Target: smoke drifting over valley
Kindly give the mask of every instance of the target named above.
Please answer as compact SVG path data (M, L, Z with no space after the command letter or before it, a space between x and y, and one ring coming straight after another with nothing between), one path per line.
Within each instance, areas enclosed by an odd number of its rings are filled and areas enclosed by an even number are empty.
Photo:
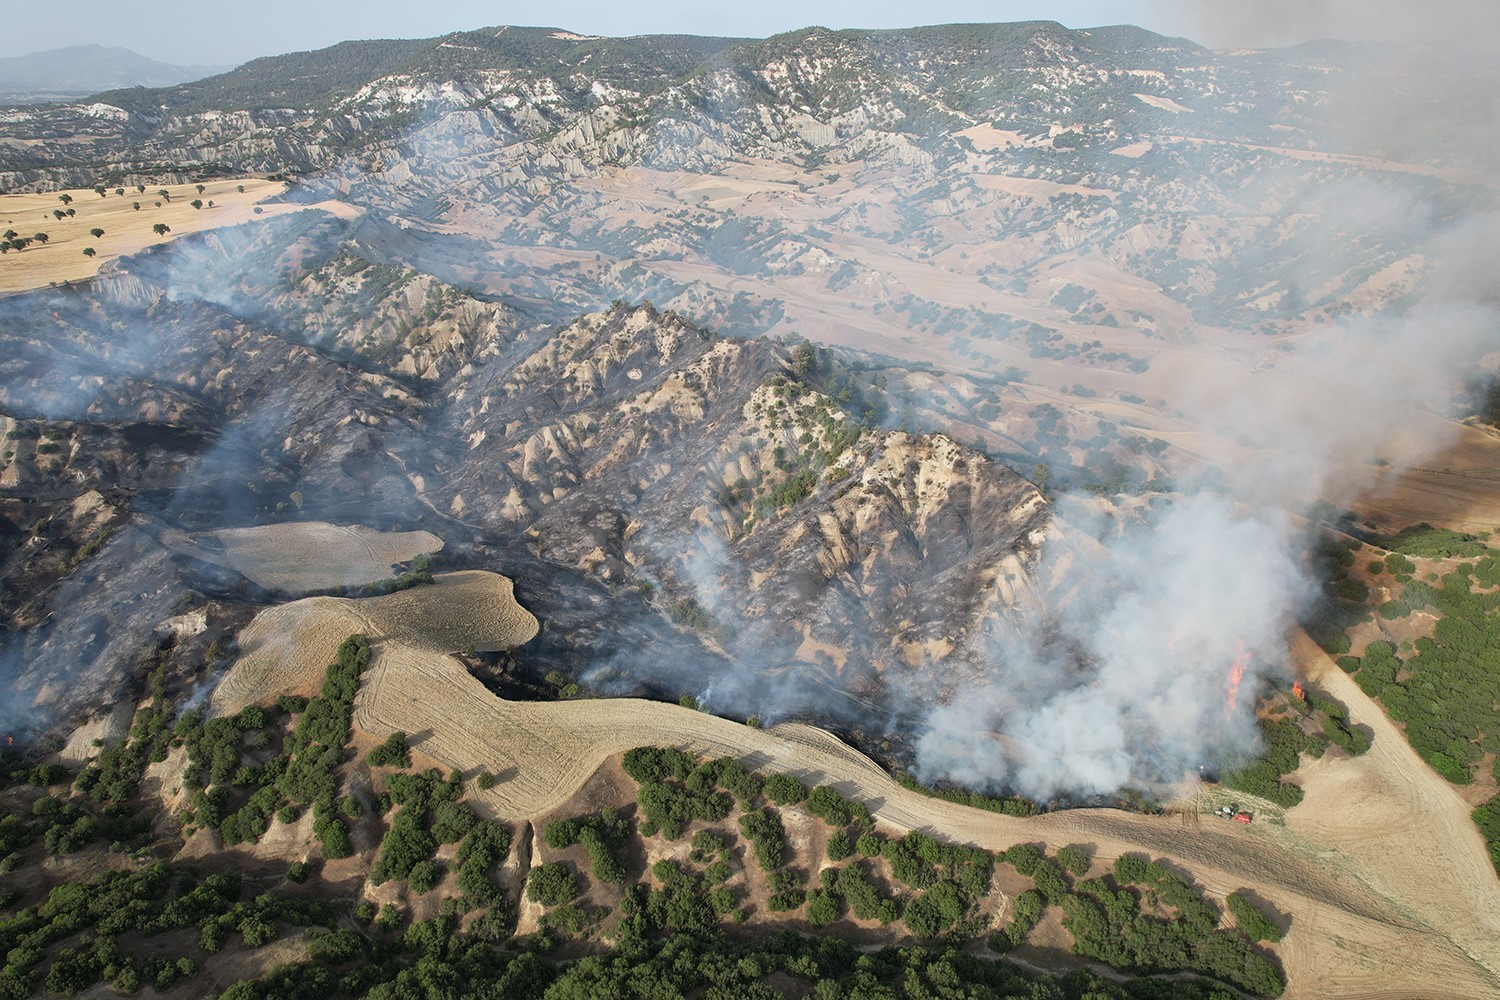
M1432 129L1384 133L1346 89L1369 93L1383 52L1220 55L1130 28L1075 32L1041 23L870 33L800 32L758 44L709 39L594 40L536 29L475 31L371 71L369 81L325 95L343 114L286 125L265 109L166 119L138 150L93 119L100 156L164 162L190 134L196 162L225 158L266 173L299 156L298 201L342 200L339 219L315 211L197 236L111 267L85 294L36 292L8 303L0 407L42 443L38 421L192 434L159 468L83 468L84 445L11 459L19 592L54 554L66 566L93 529L31 530L81 487L99 491L129 530L101 537L102 556L11 623L26 695L106 660L120 689L163 618L217 599L240 608L275 599L181 548L143 557L170 531L312 519L443 532L445 564L507 572L548 629L518 658L606 693L691 694L714 713L822 722L913 754L920 776L1049 797L1084 797L1235 765L1256 747L1255 703L1266 683L1289 680L1286 634L1318 599L1302 512L1316 499L1351 506L1443 448L1456 392L1494 369L1493 196L1471 173L1489 161L1484 128L1414 153ZM6 183L80 182L76 167L4 161ZM1401 77L1403 108L1441 96L1416 90L1453 72ZM1492 79L1467 80L1463 108L1492 105ZM1021 477L1050 468L1055 504ZM128 615L101 590L141 594Z

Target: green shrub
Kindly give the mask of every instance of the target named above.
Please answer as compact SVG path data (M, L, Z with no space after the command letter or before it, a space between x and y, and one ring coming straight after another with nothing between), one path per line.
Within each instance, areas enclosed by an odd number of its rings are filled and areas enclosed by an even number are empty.
M430 891L440 882L443 875L443 868L434 860L424 860L413 865L407 877L408 886L411 891L421 895Z
M829 888L846 902L856 918L863 920L874 919L883 924L888 924L900 918L900 907L896 900L882 896L870 879L863 863L856 862L836 871Z
M407 734L398 731L392 733L384 742L369 752L366 758L367 763L372 767L391 766L404 769L412 767Z
M761 810L740 816L739 824L746 837L752 842L756 859L761 869L768 872L779 868L783 862L784 852L784 829L778 814L770 810Z
M811 926L818 928L825 927L835 922L840 918L842 909L840 897L831 891L819 889L808 893L806 903L806 918Z
M1031 876L1043 859L1042 851L1035 844L1016 844L1003 853L1002 859L1012 865L1021 875Z
M353 961L364 956L364 939L358 934L346 928L329 933L315 936L309 941L307 952L309 960L329 965L338 965Z
M580 891L576 877L567 865L559 862L547 862L534 867L528 876L526 886L526 895L528 900L547 906L555 906L563 904L576 897Z
M819 786L811 791L806 801L808 811L830 825L838 827L846 827L857 819L869 820L869 809L861 803L855 803L846 799L830 786Z
M1075 846L1067 846L1058 850L1056 856L1058 863L1067 871L1075 876L1082 877L1087 871L1090 864L1090 858L1084 850Z
M1266 914L1236 891L1225 898L1227 907L1235 919L1236 925L1254 942L1268 941L1275 943L1281 940L1281 929L1265 915Z
M840 861L849 856L854 850L847 830L841 829L835 831L829 838L826 846L828 858L833 861Z
M807 798L808 790L804 784L789 775L775 774L767 778L763 786L765 797L778 806L784 806L802 802Z
M406 879L416 864L431 857L437 846L437 841L427 829L421 811L410 804L397 812L382 842L380 850L369 877L372 884L377 885L393 879Z
M498 823L482 821L465 837L456 854L457 869L456 884L463 899L475 906L494 906L502 900L502 894L491 878L492 871L508 854L512 836L508 828Z

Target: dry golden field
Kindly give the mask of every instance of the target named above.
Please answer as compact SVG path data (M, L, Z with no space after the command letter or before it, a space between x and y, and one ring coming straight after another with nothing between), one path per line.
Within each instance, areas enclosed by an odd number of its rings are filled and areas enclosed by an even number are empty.
M205 181L201 195L193 184L165 187L170 199L160 196L161 186L148 186L144 194L128 186L120 196L113 186L101 197L89 188L44 193L0 196L0 232L12 230L26 239L45 232L49 240L0 256L0 295L90 278L108 261L192 233L300 210L307 206L284 204L259 205L286 190L286 183L254 178ZM54 218L53 211L73 209L73 217ZM167 225L171 231L159 236L152 228L157 224ZM91 258L82 253L89 246L97 253ZM194 209L191 201L202 200L204 208ZM96 238L90 232L102 228L103 235ZM72 198L71 204L59 200L65 194Z

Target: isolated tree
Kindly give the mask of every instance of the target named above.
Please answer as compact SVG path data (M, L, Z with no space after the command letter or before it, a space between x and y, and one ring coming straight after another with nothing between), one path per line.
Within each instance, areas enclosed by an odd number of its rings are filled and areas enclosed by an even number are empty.
M68 208L65 213L67 217L71 218L75 216L76 210Z
M162 207L162 203L161 201L157 201L153 204L158 208Z
M133 210L138 211L140 210L141 206L139 202L133 202L132 204Z
M1049 467L1041 463L1037 463L1033 470L1032 481L1040 493L1045 497L1047 496L1047 488L1050 481L1050 471Z
M245 189L244 184L239 184L241 185L237 185L237 191L240 193L244 193Z
M69 204L73 200L70 194L65 193L58 195L58 200L65 205Z
M97 239L103 236L106 232L101 228L94 228L90 230L90 234Z
M193 199L190 203L191 207L195 209L202 209L204 203L199 199Z
M210 199L207 203L207 207L211 208L215 206L214 200Z
M169 203L171 199L169 191L164 188L158 190L157 195Z
M123 196L126 190L122 187L120 188L116 188L115 192L117 196Z
M45 245L48 241L49 237L47 233L43 232L34 233L33 239L37 242Z
M102 198L107 197L107 189L102 185L96 185L94 188L95 192Z
M136 187L136 191L143 194L146 190L145 185L139 183Z
M85 247L82 251L83 255L90 258L96 257L96 250L92 247Z
M52 214L55 219L61 220L67 217L65 211L58 209L60 210L53 210Z
M154 233L159 236L164 235L171 231L169 226L163 223L156 223L152 228Z
M207 188L202 184L196 185L196 189L199 194L203 194Z

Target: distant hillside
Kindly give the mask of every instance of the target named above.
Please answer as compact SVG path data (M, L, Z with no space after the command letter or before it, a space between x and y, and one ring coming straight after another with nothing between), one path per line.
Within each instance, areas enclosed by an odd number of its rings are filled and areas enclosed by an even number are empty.
M173 86L223 72L229 67L174 65L153 60L122 47L105 47L95 43L61 48L10 58L0 58L0 97L57 97L85 95L103 90L140 86L149 87Z

